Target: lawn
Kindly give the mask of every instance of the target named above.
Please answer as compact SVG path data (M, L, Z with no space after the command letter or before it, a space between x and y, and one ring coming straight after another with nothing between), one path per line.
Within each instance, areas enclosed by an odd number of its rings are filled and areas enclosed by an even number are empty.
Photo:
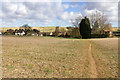
M21 37L7 36L3 36L2 39L2 47L3 55L2 62L3 78L90 78L91 76L91 61L89 55L90 54L89 49L89 45L92 44L91 53L92 54L96 64L96 68L98 73L98 77L117 77L117 55L117 47L116 38L113 44L112 40L114 40L115 39L110 39L110 44L105 43L108 42L107 39L103 40L89 39L91 40L79 39L70 39L64 38L44 37ZM113 47L108 47L111 45Z

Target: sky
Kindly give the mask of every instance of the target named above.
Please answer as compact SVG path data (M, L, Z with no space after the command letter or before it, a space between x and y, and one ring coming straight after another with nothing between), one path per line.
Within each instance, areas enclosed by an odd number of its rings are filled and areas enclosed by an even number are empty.
M86 0L68 0L60 0L56 1L52 0L53 1L47 0L43 1L35 0L24 1L24 0L17 2L19 1L11 0L6 0L2 1L0 0L0 27L19 27L25 24L27 24L34 27L35 25L36 27L43 26L59 26L63 27L72 26L71 20L74 20L76 17L81 16L81 17L88 16L88 17L93 13L97 11L101 13L104 13L108 20L112 25L114 27L118 27L118 4L117 0L104 0L93 2L93 0L90 1Z

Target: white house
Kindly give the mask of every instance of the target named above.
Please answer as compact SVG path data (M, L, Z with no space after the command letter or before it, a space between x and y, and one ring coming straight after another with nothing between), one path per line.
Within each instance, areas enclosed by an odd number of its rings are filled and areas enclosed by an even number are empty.
M19 30L15 32L15 35L20 35L21 36L25 35L25 32L21 30Z
M2 35L2 32L0 32L0 35Z

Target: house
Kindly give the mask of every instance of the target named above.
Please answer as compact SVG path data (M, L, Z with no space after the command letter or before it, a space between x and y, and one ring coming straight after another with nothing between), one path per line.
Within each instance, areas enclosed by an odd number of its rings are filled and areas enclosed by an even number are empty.
M59 32L58 35L58 37L65 37L66 33L67 32Z
M109 34L110 32L110 30L104 30L105 33Z
M37 33L33 31L29 31L25 34L28 36L39 36L39 33Z
M111 31L109 30L104 30L105 35L106 34L110 34L109 35L111 38L113 36Z
M40 35L43 36L50 36L50 32L41 32Z
M54 35L53 34L53 32L50 32L50 36Z
M2 32L0 32L0 35L2 35Z
M15 35L16 35L24 36L22 35L30 36L39 36L39 31L36 29L31 30L25 29L26 30L22 29L16 30L18 29L15 30Z
M20 35L21 36L25 35L25 31L22 29L17 30L16 28L15 33L15 35Z
M40 32L40 36L55 36L55 33L53 32Z
M14 35L14 33L15 33L13 29L9 29L3 33L6 35Z
M40 32L40 36L47 36L46 33L47 32Z
M43 34L40 34L40 36L43 36Z
M51 32L50 35L51 36L55 36L55 32Z

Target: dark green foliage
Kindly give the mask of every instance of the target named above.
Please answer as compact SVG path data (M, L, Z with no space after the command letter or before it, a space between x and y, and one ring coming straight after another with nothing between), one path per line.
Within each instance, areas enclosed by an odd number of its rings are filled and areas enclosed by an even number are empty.
M108 37L111 36L107 33L106 32L105 37Z
M31 31L32 29L28 24L24 24L21 28L22 28L27 31Z
M80 31L79 33L79 28L76 27L72 29L70 37L77 38L81 38Z
M109 37L109 34L91 34L91 38L105 38Z
M68 29L66 34L65 37L77 38L81 38L80 31L79 33L79 28L77 27L67 27L67 29Z
M69 38L70 38L70 36L67 31L64 37Z
M32 29L28 24L24 24L21 28L20 26L20 29L23 29L25 33L25 35L29 34L32 30Z
M25 24L21 27L27 28L31 28L28 24Z
M33 32L37 33L38 35L40 31L36 29L33 29Z
M118 30L119 31L114 31L112 32L113 36L120 36L120 31Z
M90 38L91 31L89 18L85 17L86 18L82 19L81 23L79 25L79 30L82 37L83 38Z

